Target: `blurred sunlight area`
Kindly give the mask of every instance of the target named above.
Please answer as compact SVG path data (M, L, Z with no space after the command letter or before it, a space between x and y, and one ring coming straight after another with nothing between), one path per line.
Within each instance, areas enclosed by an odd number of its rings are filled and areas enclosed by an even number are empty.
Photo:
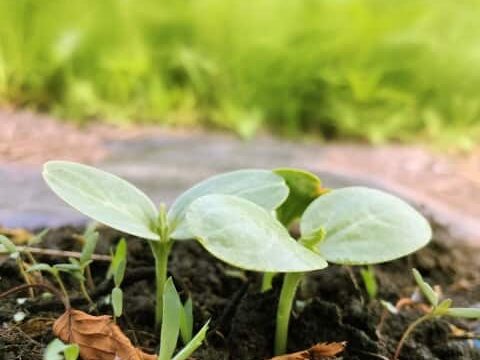
M399 1L375 0L69 0L0 0L0 104L46 112L60 118L81 123L101 120L118 123L148 123L185 127L202 127L228 130L247 138L263 130L283 135L367 141L375 144L394 141L430 143L436 146L469 150L477 145L480 133L480 0L407 0Z

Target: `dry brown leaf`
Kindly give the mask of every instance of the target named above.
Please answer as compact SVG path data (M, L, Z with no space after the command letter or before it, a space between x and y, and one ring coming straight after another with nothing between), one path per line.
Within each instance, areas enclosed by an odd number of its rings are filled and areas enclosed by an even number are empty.
M78 310L72 309L67 311L54 322L53 331L63 342L79 344L80 350L80 354L83 360L156 360L157 356L144 353L139 349L135 348L131 342L116 324L112 320L110 316L93 316Z
M275 357L269 360L325 360L332 359L338 354L344 351L347 342L333 342L331 343L321 343L317 344L306 350L290 354L283 355Z

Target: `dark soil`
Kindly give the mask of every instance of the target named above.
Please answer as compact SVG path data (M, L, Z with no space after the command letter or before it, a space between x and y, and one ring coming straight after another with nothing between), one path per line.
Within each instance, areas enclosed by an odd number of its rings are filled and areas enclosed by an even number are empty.
M258 293L260 274L242 272L217 261L193 241L176 242L171 256L169 271L182 295L192 294L194 302L196 330L210 317L212 322L206 343L193 355L196 360L262 360L272 356L275 313L281 279L275 279L273 291ZM347 348L341 359L348 360L391 359L399 339L408 324L421 315L420 309L407 307L397 315L387 315L379 338L376 329L384 310L377 301L370 302L363 289L357 268L353 268L353 273L344 267L332 265L325 270L309 274L300 289L290 328L289 351L299 351L319 342L347 341ZM410 269L416 266L431 283L440 285L445 295L453 298L458 306L480 305L480 276L479 251L463 247L452 247L453 241L444 229L436 229L434 241L426 248L410 257L375 267L379 283L379 298L395 303L399 298L411 296L415 288ZM53 337L50 324L63 312L62 304L57 299L37 297L20 304L15 299L27 294L20 294L0 301L0 359L11 360L15 359L40 360L43 349ZM158 334L153 331L154 307L154 273L153 262L147 242L127 236L129 249L128 267L123 287L125 294L125 315L118 323L135 345L153 353L158 345ZM452 326L469 331L478 330L479 323L448 319L441 319L423 323L407 342L400 359L453 360L480 359L480 349L474 349L472 341L456 337L452 331ZM104 303L112 285L105 279L108 263L96 262L91 266L97 288L91 292L101 314L111 313L110 306ZM80 245L73 235L82 229L64 227L49 232L41 247L80 250ZM0 292L23 283L13 261L0 258ZM106 254L122 235L109 229L101 229L101 239L96 252ZM70 287L73 307L87 311L88 307L76 288L76 283L66 281ZM21 323L13 322L13 314L23 310L27 315ZM59 259L37 257L37 260L53 263Z

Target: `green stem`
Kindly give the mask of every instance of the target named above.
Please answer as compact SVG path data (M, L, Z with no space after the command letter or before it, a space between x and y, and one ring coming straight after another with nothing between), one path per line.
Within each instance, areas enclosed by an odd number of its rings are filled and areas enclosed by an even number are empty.
M66 289L59 273L54 273L56 272L52 273L56 280L59 285L60 288L65 298L69 299L68 293Z
M399 357L404 344L407 339L410 335L415 329L418 325L425 321L433 318L434 316L433 315L429 313L419 318L415 321L411 323L402 336L397 346L393 360L398 360Z
M288 330L292 307L297 288L304 275L303 273L287 273L284 278L282 287L277 311L276 328L274 351L275 355L281 355L286 353L288 334Z
M160 326L162 320L163 310L163 299L164 287L167 279L168 259L171 247L172 242L154 241L149 241L155 260L156 286L156 300L155 321L156 327Z
M95 305L95 304L89 295L87 290L85 286L85 282L83 280L79 280L80 288L82 294L89 304L90 307L94 307Z
M275 277L276 273L274 272L265 272L263 275L262 280L261 291L262 293L267 291L271 289L272 287L273 278Z

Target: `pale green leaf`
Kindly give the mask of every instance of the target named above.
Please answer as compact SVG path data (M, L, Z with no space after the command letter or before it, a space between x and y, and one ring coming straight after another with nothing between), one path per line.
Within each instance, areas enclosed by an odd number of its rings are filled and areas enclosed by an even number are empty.
M8 253L12 254L18 251L15 245L11 240L6 237L2 235L0 235L0 245L2 245Z
M356 265L381 263L405 256L425 246L431 240L431 229L425 218L412 207L402 200L390 194L377 190L361 187L348 187L343 189L333 190L313 201L303 214L301 221L301 236L307 236L322 227L326 233L324 240L316 245L318 252L329 261L335 263Z
M64 350L65 360L75 360L78 358L80 351L80 349L78 345L76 344L68 344Z
M326 191L322 186L321 180L315 175L307 171L296 169L286 168L274 169L275 173L283 177L289 189L289 194L287 199L277 210L277 217L285 226L289 226L292 222L300 217L311 202Z
M123 312L123 294L122 290L118 287L115 287L112 291L111 296L112 304L114 315L117 318L121 316Z
M158 215L158 211L152 202L145 194L128 182L110 173L88 166L76 163L63 161L52 161L45 164L43 174L45 180L52 190L61 198L77 210L98 221L118 230L147 239L158 240L159 236L154 230Z
M413 274L416 282L422 293L432 306L437 306L439 301L439 299L438 295L428 283L424 281L422 276L418 270L416 269L412 269Z
M126 259L121 259L123 260L120 260L115 270L114 275L114 282L115 286L119 287L123 281L126 267Z
M258 205L268 210L274 210L284 202L288 195L288 188L283 178L268 170L240 170L218 175L207 179L199 183L182 194L174 203L168 213L168 222L172 232L171 237L175 239L188 239L193 237L185 223L185 214L189 205L196 199L202 196L210 194L225 194L236 195L254 202Z
M452 300L450 299L445 299L434 308L433 313L435 315L441 315L439 316L445 315L448 311L452 304Z
M177 291L171 278L169 278L165 284L163 298L163 313L161 331L160 350L158 360L171 360L177 344L180 327L180 313L182 310L182 305Z
M190 358L190 357L198 347L200 347L204 340L209 327L210 319L197 333L193 338L172 360L186 360Z
M54 271L53 269L50 265L43 263L38 263L33 265L28 268L27 272L40 271L45 271L51 273L55 272Z
M126 263L127 255L127 244L125 238L122 238L118 243L115 250L115 254L114 254L110 265L107 274L107 278L110 279L117 270L120 263L123 259Z
M47 346L44 353L43 359L46 360L63 360L63 356L60 354L62 353L66 346L62 341L58 339L53 339Z
M480 319L480 308L449 308L446 313L446 315L454 317L463 318L476 319Z
M186 344L192 339L193 325L193 304L190 296L185 303L183 307L183 311L181 311L180 324L180 331L183 343Z
M47 346L44 353L43 358L45 360L74 360L78 359L79 353L79 346L76 344L64 344L60 339L53 339Z
M84 242L81 254L79 261L81 265L85 265L86 262L90 260L95 250L99 237L99 232L95 231L96 223L89 225L83 235Z
M227 195L207 195L194 201L187 212L187 222L192 232L202 245L211 253L218 258L230 264L244 269L265 272L300 272L321 269L327 266L325 260L317 254L301 245L291 237L283 225L268 211L252 202L237 196Z

